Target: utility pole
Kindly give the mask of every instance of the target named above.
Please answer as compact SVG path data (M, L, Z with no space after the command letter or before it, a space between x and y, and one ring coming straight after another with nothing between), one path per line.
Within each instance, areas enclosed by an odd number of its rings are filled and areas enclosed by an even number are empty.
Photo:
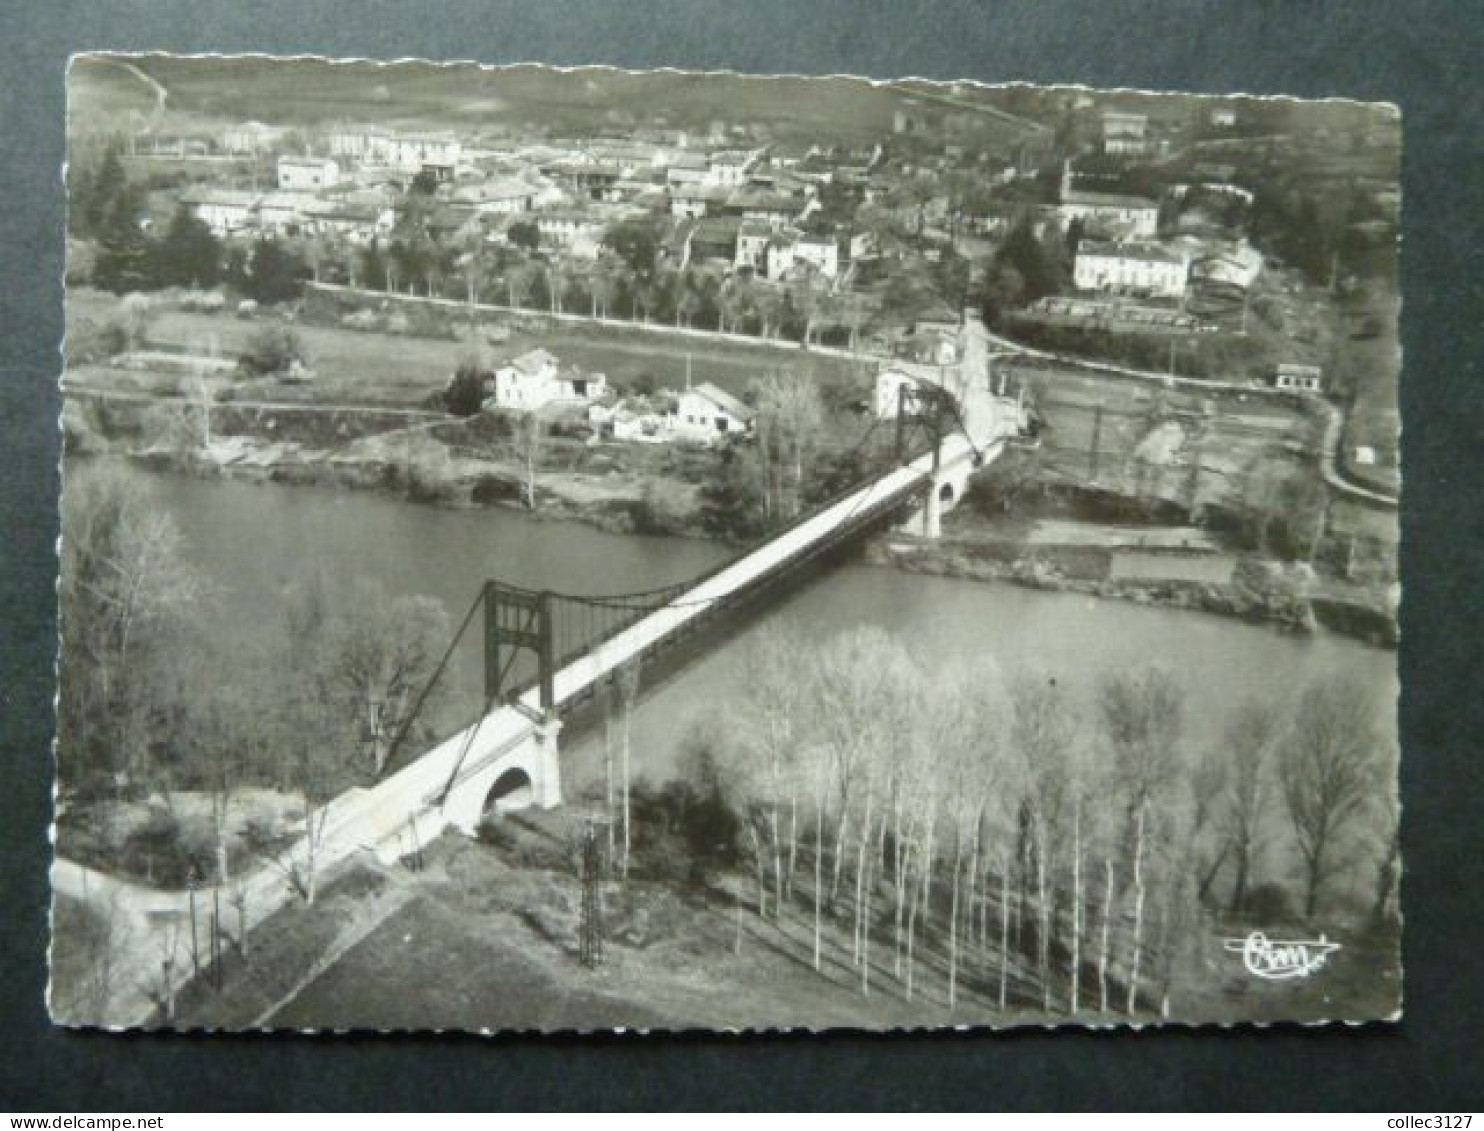
M601 964L603 948L603 932L600 882L602 870L602 860L596 828L597 818L589 815L584 821L582 839L581 879L582 889L580 927L580 958L583 965L594 969Z

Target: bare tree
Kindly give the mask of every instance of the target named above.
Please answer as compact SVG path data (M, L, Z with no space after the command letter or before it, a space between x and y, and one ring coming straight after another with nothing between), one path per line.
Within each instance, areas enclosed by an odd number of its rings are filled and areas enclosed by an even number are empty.
M757 430L764 475L765 511L788 520L802 511L805 475L816 451L824 419L824 406L816 383L809 377L791 370L770 372L757 383L756 392L758 411Z
M1289 818L1303 866L1305 880L1304 913L1314 915L1324 887L1351 859L1343 850L1363 819L1378 782L1380 741L1375 721L1375 707L1360 686L1332 679L1311 684L1301 693L1293 721L1280 746L1279 776Z
M800 714L801 674L797 660L801 643L795 636L766 628L749 650L744 662L747 705L743 730L747 747L756 754L764 768L765 780L760 787L765 807L773 877L775 914L781 912L792 875L796 844L799 747L803 730ZM784 835L784 808L788 810L788 836ZM785 864L785 838L789 846Z
M1385 819L1378 833L1379 856L1377 862L1376 888L1372 911L1372 924L1379 928L1399 912L1398 899L1401 869L1400 816L1395 797L1384 800Z
M522 469L522 492L527 509L536 510L537 490L537 475L545 439L545 425L538 409L521 415L517 422L515 432L516 449Z
M623 665L616 673L622 713L621 742L621 770L620 787L622 826L621 859L621 877L626 881L629 874L632 843L631 810L631 724L640 685L641 671L639 662L636 658Z
M1224 834L1223 843L1233 859L1234 872L1227 912L1238 916L1245 913L1249 887L1263 848L1269 792L1269 766L1274 745L1281 731L1280 716L1269 706L1249 700L1238 707L1224 731L1223 753L1230 769L1224 811L1219 819Z
M191 631L191 613L208 596L205 583L186 560L182 536L170 517L152 504L141 488L103 468L76 483L69 483L63 514L61 601L63 608L61 686L59 706L59 770L64 780L79 781L90 768L107 768L120 785L149 772L149 738L161 726L174 686L184 674L176 650Z
M1149 872L1168 820L1172 788L1179 782L1183 766L1180 743L1184 711L1184 691L1174 677L1162 668L1151 666L1115 674L1104 681L1100 689L1099 704L1102 726L1113 755L1113 766L1126 805L1124 842L1134 905L1128 964L1127 1010L1136 1012L1144 961Z

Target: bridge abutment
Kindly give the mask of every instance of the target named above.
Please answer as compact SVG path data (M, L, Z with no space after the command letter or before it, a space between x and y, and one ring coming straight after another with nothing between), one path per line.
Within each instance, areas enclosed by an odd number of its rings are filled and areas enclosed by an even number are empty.
M532 807L551 809L563 803L558 739L562 724L554 715L534 725L526 737L499 757L455 785L444 802L442 811L445 822L469 836L475 835L486 814Z

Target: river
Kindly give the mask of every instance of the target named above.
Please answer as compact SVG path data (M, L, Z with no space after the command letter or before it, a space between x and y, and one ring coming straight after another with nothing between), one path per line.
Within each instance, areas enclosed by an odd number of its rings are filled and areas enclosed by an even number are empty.
M1249 696L1276 702L1311 675L1338 671L1395 696L1396 654L1328 634L1300 637L1199 613L1029 590L1012 585L925 577L879 566L847 563L813 580L644 699L632 722L636 775L660 779L672 773L691 728L736 710L746 638L768 622L791 622L811 638L822 638L858 625L875 625L900 636L931 665L996 663L1005 671L1029 665L1085 690L1100 674L1151 661L1163 662L1180 675L1189 692L1195 738L1212 739L1226 708ZM337 492L313 487L195 478L149 472L109 461L177 520L190 557L217 589L218 631L253 638L281 622L284 587L321 575L331 581L367 575L391 595L417 592L441 599L457 624L487 577L574 593L624 592L663 586L702 572L733 552L725 546L695 540L608 534L581 524L542 521L509 509L453 510L423 506L367 492ZM570 784L586 784L599 772L598 738L590 734L569 744L563 763ZM459 681L469 709L478 678L473 648L461 658ZM77 459L67 463L69 481L96 474L96 465Z

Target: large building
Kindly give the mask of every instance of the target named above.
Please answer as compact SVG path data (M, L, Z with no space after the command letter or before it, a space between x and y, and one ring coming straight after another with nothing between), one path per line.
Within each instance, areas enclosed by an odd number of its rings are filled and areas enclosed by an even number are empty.
M1080 290L1164 298L1178 298L1183 295L1189 274L1189 263L1184 256L1154 244L1134 241L1124 242L1106 242L1083 240L1078 246L1074 270L1074 285Z

